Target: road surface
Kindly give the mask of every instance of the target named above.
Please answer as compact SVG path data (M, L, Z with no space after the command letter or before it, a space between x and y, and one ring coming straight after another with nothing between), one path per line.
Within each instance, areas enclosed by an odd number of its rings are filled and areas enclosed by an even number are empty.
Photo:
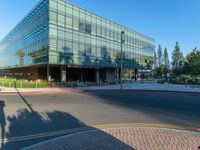
M192 127L196 128L198 123L200 120L200 96L199 94L155 92L129 91L111 91L105 92L92 92L74 93L39 95L21 95L20 93L17 95L0 95L0 139L0 149L5 150L15 150L49 139L63 135L68 134L82 130L91 129L96 125L112 124L119 123L143 123L164 124L168 124Z

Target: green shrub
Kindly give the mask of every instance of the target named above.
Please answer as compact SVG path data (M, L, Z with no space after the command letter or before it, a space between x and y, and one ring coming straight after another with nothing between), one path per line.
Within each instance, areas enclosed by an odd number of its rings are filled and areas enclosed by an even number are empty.
M185 76L178 76L180 77L175 77L170 79L170 83L175 84L182 84L182 85L186 84L186 80L187 80L187 84L194 85L200 85L200 81L199 77Z
M8 79L0 78L0 86L8 87L13 88L40 88L49 87L49 86L48 82L36 82L24 80Z
M160 79L156 82L158 83L163 84L166 82L168 82L164 79Z

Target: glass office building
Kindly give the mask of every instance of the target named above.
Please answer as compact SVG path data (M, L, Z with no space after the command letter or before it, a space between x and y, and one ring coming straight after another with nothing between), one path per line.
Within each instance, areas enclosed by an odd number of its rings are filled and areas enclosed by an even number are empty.
M29 77L31 79L50 79L65 81L77 80L82 81L95 81L104 80L114 81L119 77L121 50L121 42L122 44L122 50L123 66L124 70L133 70L135 75L138 69L151 69L153 61L153 54L155 46L155 41L151 38L122 26L107 19L103 18L71 4L63 0L41 0L28 14L0 43L0 65L1 73L5 73L15 75L21 75ZM121 39L121 34L124 30L124 36L122 41Z

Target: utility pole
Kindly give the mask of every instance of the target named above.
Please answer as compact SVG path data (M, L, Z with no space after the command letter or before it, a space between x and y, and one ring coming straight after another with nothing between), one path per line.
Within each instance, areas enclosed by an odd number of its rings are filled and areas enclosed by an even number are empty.
M123 75L122 77L123 69L123 55L122 57L123 53L123 44L125 40L125 36L124 38L125 33L123 30L121 33L121 55L120 53L121 59L121 64L120 77L120 89L123 89L122 85L123 83L123 78L122 80Z

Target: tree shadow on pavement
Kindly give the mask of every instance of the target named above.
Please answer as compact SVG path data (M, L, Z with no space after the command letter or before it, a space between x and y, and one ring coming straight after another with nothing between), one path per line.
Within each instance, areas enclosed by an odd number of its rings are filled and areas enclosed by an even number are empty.
M31 106L24 97L19 91L17 88L15 88L19 96L27 106L30 110L30 111L34 112L33 108Z
M55 111L48 112L44 112L40 113L35 111L30 111L26 109L21 109L23 110L19 110L15 116L9 117L7 118L9 125L8 131L6 134L6 138L8 138L8 142L3 145L5 146L1 149L4 150L16 150L44 141L57 137L61 137L60 136L83 131L93 130L96 128L90 127L88 126L70 114L65 112L55 110ZM117 144L121 145L121 149L133 150L134 149L122 142L116 138L102 131L101 132L105 137L109 137L111 139L115 140L116 144ZM78 144L78 140L74 143Z
M4 101L0 100L0 130L1 128L0 132L1 130L0 140L1 138L0 143L0 149L4 147L4 142L5 134L5 130L6 122L5 115L4 111L5 103Z

